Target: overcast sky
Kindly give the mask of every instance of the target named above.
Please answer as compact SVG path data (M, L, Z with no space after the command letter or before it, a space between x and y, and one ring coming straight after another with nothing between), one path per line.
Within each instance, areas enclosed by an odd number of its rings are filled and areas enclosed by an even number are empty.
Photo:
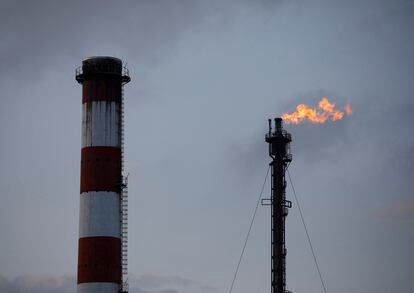
M410 0L326 0L152 1L38 1L0 0L0 211L0 292L74 292L76 285L79 197L81 118L81 88L74 79L75 69L86 56L107 55L121 58L127 63L132 80L125 88L126 116L126 169L130 174L129 267L132 293L223 293L228 291L269 160L264 139L268 119L293 110L298 103L315 104L322 97L328 97L341 107L350 102L355 114L339 122L322 125L285 125L293 136L291 174L301 203L328 292L344 293L355 292L414 292L414 195L412 186L414 170L414 55L414 1ZM260 206L233 293L263 293L270 291L270 209ZM287 219L287 287L295 293L318 293L322 290L295 203ZM286 196L294 201L290 186ZM271 195L268 184L263 197Z

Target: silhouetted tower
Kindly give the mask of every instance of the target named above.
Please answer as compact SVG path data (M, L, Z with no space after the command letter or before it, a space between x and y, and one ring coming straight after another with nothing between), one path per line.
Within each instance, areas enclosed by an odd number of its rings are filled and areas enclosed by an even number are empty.
M285 173L292 159L290 152L291 135L287 131L283 129L281 118L276 118L274 132L272 128L272 120L269 119L269 132L265 135L265 140L269 145L269 155L272 159L271 165L271 198L266 200L262 200L262 204L266 205L271 205L271 216L272 220L271 227L271 251L272 259L271 279L272 293L286 293L286 258L285 235L285 219L288 213L288 209L292 207L292 203L286 199L285 192L286 186Z
M124 111L123 94L123 85L130 81L128 72L119 58L100 56L85 59L76 71L76 79L82 86L82 133L79 230L78 254L77 293L110 293L127 292L126 274L127 270L127 206L126 181L123 175L123 115Z

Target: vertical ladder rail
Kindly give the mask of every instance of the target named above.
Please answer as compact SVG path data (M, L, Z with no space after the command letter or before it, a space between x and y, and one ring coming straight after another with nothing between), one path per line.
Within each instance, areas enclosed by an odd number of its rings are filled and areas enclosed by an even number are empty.
M128 175L124 176L124 88L122 84L121 91L121 130L120 128L121 134L121 151L122 185L120 199L121 237L121 276L121 285L120 292L129 292L128 275Z
M121 208L122 215L121 220L122 221L121 226L122 239L121 243L122 247L121 246L122 260L122 288L123 292L128 292L128 186L127 188L128 180L128 176L126 176L124 180L124 188L122 193Z

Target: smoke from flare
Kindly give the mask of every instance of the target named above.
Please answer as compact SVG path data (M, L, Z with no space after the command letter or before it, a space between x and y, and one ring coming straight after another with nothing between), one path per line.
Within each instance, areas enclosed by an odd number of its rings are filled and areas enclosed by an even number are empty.
M321 124L328 120L335 121L340 120L346 115L351 115L353 110L349 104L345 105L344 112L335 109L335 104L330 102L327 98L322 98L319 102L317 108L312 108L304 104L300 104L296 107L296 111L291 113L282 113L281 118L287 123L298 124L306 120L312 123L317 124Z

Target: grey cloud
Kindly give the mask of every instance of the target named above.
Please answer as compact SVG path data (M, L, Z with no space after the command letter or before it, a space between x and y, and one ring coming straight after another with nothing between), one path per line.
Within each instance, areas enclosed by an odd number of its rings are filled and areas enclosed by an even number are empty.
M148 292L166 293L185 292L195 292L210 293L217 292L215 288L208 286L202 284L202 283L189 279L176 276L162 276L150 274L145 274L147 275L133 276L130 279L130 283L133 288L140 288Z
M5 293L23 293L27 292L34 293L72 293L76 291L76 278L71 276L37 276L31 275L19 276L9 281L7 278L0 274L0 292ZM195 281L175 276L168 276L144 275L143 276L133 277L131 278L130 291L132 293L182 293L197 292L204 293L217 292L212 288L201 284Z
M195 1L161 1L157 2L149 1L126 1L121 4L111 1L89 1L59 2L46 0L34 3L29 1L3 1L0 18L0 25L1 44L0 51L3 65L2 69L3 73L15 78L18 76L30 79L39 78L46 68L50 70L60 66L62 61L72 57L74 61L86 56L99 54L120 55L119 58L132 53L142 66L161 57L162 53L171 50L174 42L182 32L193 27L203 19L204 12L200 11L200 5Z
M7 0L1 2L0 19L0 53L2 65L1 74L5 80L11 81L23 78L27 81L41 78L48 70L52 71L70 58L72 64L83 56L98 55L113 55L135 60L139 66L137 73L141 75L151 66L155 65L165 54L170 57L175 48L175 43L182 34L194 30L212 14L217 18L218 24L229 20L229 15L235 14L242 8L248 10L246 3L251 7L258 7L262 12L272 1L240 1L240 3L215 1L207 2L198 0L194 1L184 0L160 1L124 1L120 3L112 1L82 1L60 2L44 0L34 2L30 1L13 1Z
M379 209L373 213L374 216L381 219L397 221L414 221L414 195L410 194L409 198L399 201L394 201L393 205L389 206Z
M383 9L379 11L373 6L372 13L372 17L361 22L360 23L360 28L378 31L379 30L384 30L388 26L395 24L409 25L413 23L414 5L413 1L409 0L400 0L393 3L387 3L387 9Z
M0 292L9 293L22 293L26 292L37 293L71 293L75 292L76 288L76 278L69 276L53 277L55 276L20 276L15 278L11 281L4 277L5 276L0 275Z
M188 279L175 276L162 276L154 275L146 274L148 275L143 275L133 278L133 281L140 284L142 287L153 289L174 284L182 286L190 286L195 284L197 283L193 281Z

